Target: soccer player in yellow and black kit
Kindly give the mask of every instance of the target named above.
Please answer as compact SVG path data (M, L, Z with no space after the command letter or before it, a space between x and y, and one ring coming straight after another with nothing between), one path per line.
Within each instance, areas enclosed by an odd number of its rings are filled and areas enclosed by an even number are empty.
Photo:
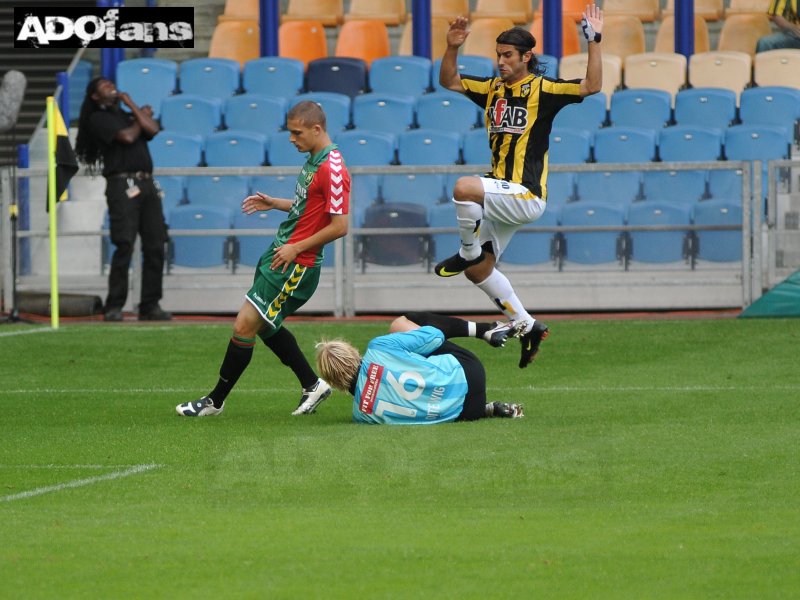
M463 93L484 109L492 156L492 170L483 177L465 176L456 181L452 198L456 208L461 245L459 252L436 265L435 272L442 277L455 276L462 272L490 298L509 318L517 323L522 348L519 368L525 368L532 361L548 331L547 326L533 318L522 305L507 277L494 266L517 229L538 219L545 211L549 137L554 116L563 107L601 90L602 70L600 44L603 21L602 11L594 5L587 5L581 25L588 44L588 60L586 76L581 80L554 80L540 76L541 68L533 52L536 41L528 30L517 27L502 32L496 39L498 77L485 78L460 75L457 68L457 54L469 33L467 19L459 16L450 25L447 35L447 47L441 63L439 84L452 91Z

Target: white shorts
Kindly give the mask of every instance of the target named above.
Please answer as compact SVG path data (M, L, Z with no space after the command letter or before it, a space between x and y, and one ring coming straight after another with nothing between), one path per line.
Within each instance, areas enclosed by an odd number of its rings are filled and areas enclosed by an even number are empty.
M497 260L507 246L516 230L522 226L534 222L543 215L547 203L536 196L522 184L484 177L480 177L484 190L484 217L480 229L479 240L482 246L487 240L492 242Z

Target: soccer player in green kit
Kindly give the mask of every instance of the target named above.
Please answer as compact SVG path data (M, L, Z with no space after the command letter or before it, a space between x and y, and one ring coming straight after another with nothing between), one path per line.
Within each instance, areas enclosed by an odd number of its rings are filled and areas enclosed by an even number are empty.
M222 413L226 398L249 363L258 337L296 374L302 388L302 397L293 415L310 414L331 392L331 387L317 375L301 351L294 336L283 324L284 319L298 310L314 293L318 285L324 245L347 234L348 226L350 178L340 153L326 131L326 118L322 109L314 102L304 101L293 107L287 115L287 127L290 133L290 140L300 152L310 154L298 177L294 200L274 198L258 191L242 202L243 213L252 214L260 210L281 210L288 213L288 217L280 226L273 242L260 259L252 285L236 318L232 335L219 372L219 379L214 389L198 400L177 405L176 410L182 416L214 416Z

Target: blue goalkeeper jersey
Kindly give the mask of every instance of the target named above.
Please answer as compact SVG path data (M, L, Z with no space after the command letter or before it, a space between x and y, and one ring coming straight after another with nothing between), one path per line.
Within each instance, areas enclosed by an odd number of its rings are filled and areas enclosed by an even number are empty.
M354 393L353 421L374 424L423 425L453 421L461 414L468 386L463 368L452 354L430 356L445 340L443 333L434 327L425 326L415 330L386 335L373 339L369 344L361 364Z

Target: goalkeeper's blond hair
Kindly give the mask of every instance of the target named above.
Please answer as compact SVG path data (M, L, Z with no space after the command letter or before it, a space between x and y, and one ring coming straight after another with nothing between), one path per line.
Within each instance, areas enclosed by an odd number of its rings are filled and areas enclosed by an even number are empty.
M357 374L361 364L362 357L356 348L344 340L340 339L328 340L324 339L315 345L315 352L317 369L322 379L329 383L335 389L349 393L351 384Z

